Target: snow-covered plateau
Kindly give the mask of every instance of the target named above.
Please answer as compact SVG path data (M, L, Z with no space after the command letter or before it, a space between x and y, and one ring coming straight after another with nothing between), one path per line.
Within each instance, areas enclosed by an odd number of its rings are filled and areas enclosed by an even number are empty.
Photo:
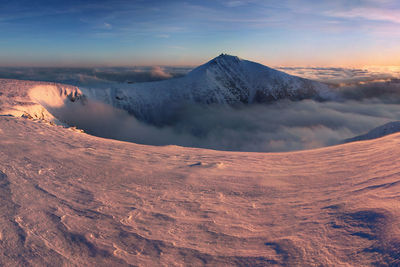
M3 115L0 119L0 210L0 264L4 266L126 266L130 265L151 266L161 265L258 266L280 265L285 266L395 266L399 264L400 242L400 209L399 181L400 134L391 135L384 138L307 151L284 153L261 153L227 152L171 146L156 147L99 138L66 128Z
M152 94L145 93L144 84L133 84L118 90L103 89L98 91L53 83L10 80L0 80L0 266L310 266L400 266L400 164L396 163L400 155L400 134L396 133L377 139L297 152L275 153L232 152L169 145L165 146L144 145L93 136L65 125L72 116L85 116L77 111L93 98L110 104L124 108L124 104L140 98L141 103L147 103L146 97L154 97L150 102L158 106L162 99L178 97L175 88L167 92L156 88L156 84L183 83L190 78L183 78L148 84ZM222 65L217 60L226 60L224 56L193 71L188 76L199 75L205 84L193 85L206 89L203 96L190 95L187 99L204 98L230 104L239 101L256 102L257 90L243 90L258 87L242 83L248 79L239 79L234 91L218 93L225 82L216 73ZM330 97L329 90L324 85L288 75L286 80L295 79L286 96L295 96L304 84L313 84L313 93L306 97ZM237 76L242 72L229 69L226 75ZM256 64L242 61L239 66ZM281 98L272 89L271 96ZM280 78L276 78L274 84L281 84Z

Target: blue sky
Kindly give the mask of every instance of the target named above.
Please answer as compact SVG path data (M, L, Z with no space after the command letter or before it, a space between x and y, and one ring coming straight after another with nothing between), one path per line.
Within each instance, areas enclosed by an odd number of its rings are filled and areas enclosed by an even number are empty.
M223 52L236 55L272 66L339 66L400 65L400 0L334 0L330 1L300 0L259 1L261 0L145 1L138 0L100 1L17 0L11 1L0 0L0 65L31 66L142 65L195 65L200 64Z

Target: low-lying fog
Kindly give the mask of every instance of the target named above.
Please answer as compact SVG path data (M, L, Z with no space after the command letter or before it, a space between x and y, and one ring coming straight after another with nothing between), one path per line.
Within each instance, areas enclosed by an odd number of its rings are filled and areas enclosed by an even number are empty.
M217 106L187 105L170 112L165 126L159 127L140 122L125 112L90 100L84 105L75 105L73 109L53 110L54 114L59 116L70 125L74 125L93 135L146 144L159 145L171 144L225 150L248 151L287 151L313 148L337 144L343 140L366 132L387 122L400 120L400 82L393 73L370 73L366 70L352 70L328 68L322 69L308 68L305 76L335 84L340 97L336 101L322 102L307 100L294 102L282 101L266 105ZM80 86L84 89L85 86L105 86L118 83L152 81L181 76L189 69L183 68L151 68L143 69L135 68L83 69L47 69L9 68L0 70L0 77L52 81L68 83ZM304 70L304 68L292 69L291 72Z

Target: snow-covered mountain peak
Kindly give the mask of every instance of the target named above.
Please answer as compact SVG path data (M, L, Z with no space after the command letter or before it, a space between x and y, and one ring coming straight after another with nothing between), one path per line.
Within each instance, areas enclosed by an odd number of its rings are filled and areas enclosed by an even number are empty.
M210 62L215 63L238 63L242 60L238 57L233 55L230 55L222 53L223 54L221 54L210 61Z
M285 98L293 100L300 100L306 98L327 98L331 97L331 92L328 86L318 82L290 75L255 62L245 60L233 55L222 54L204 64L192 70L186 77L182 78L186 83L191 85L191 90L210 91L206 95L213 95L219 100L210 102L226 103L230 104L238 102L247 103L258 103L269 102Z
M220 54L220 55L199 66L195 68L186 75L186 77L194 77L200 73L200 72L219 67L224 69L237 66L240 64L241 60L239 57L226 54Z
M327 85L314 81L290 75L273 69L258 63L242 59L236 56L222 54L193 70L183 77L157 82L138 83L126 85L120 85L116 88L110 88L106 90L90 89L83 92L101 101L126 110L140 119L151 122L157 121L156 117L169 112L172 108L189 103L210 104L226 104L230 105L240 103L246 104L271 102L281 99L300 100L308 98L325 99L332 97L332 92Z

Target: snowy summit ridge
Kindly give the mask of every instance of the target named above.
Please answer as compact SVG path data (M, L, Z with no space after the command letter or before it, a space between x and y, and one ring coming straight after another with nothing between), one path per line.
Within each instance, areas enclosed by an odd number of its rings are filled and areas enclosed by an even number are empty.
M323 98L328 96L326 94L329 90L326 86L318 82L313 81L290 75L273 69L258 63L242 59L236 56L222 54L205 64L195 69L187 75L187 79L207 81L209 88L213 88L215 95L224 94L226 103L234 103L238 102L247 103L263 103L285 98L293 100L300 100L306 98Z
M395 133L399 132L400 130L400 121L393 121L395 122L390 122L375 128L369 131L368 133L351 138L346 139L342 142L346 143L360 141L369 140L378 138Z
M332 97L332 93L327 85L314 81L287 74L270 68L258 63L242 59L238 57L225 54L221 54L217 57L191 71L184 77L161 81L120 85L116 88L98 89L82 88L82 91L91 97L128 111L139 119L147 121L154 122L157 115L187 103L214 104L226 104L230 105L240 103L246 104L271 102L281 99L300 100L309 98L320 99L326 99Z

